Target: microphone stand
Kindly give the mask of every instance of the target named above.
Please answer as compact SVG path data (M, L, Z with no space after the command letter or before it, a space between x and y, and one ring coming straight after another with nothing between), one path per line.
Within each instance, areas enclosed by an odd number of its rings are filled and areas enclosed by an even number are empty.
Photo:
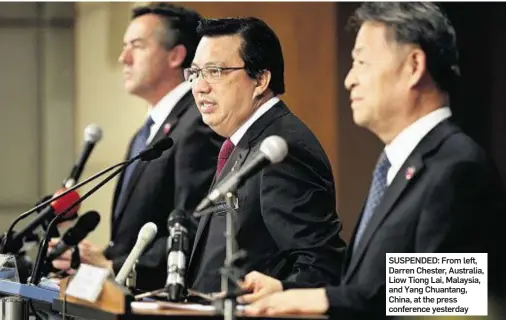
M136 289L137 275L136 267L138 260L138 258L134 264L133 264L132 268L129 273L126 279L125 286L130 289L131 292L134 292L135 287Z
M173 140L169 138L164 138L151 147L144 150L136 156L130 159L111 166L101 171L81 182L75 185L61 193L39 204L33 208L23 213L12 222L5 234L0 245L0 253L9 253L9 248L8 243L15 225L22 220L41 208L46 206L52 202L63 197L69 193L98 178L118 167L120 167L106 179L108 181L126 167L138 160L146 161L150 161L157 158L166 150L173 146ZM67 210L57 216L65 216L71 210ZM49 224L47 229L50 230ZM46 231L46 238L48 234ZM50 223L54 221L54 218ZM69 207L73 208L74 206Z
M234 234L234 224L236 212L235 202L237 199L236 195L231 192L228 192L225 197L228 208L226 216L226 230L225 234L226 242L226 257L224 263L224 271L221 276L221 291L228 294L233 284L231 280L226 274L236 275L234 256L235 251L238 246ZM223 312L225 320L235 320L236 299L232 298L225 298L223 301Z
M49 224L47 232L45 234L38 251L34 266L28 284L37 285L40 281L43 270L42 271L43 262L46 258L50 231L54 224L74 208L98 190L105 184L123 171L127 167L139 159L143 161L150 161L160 157L162 153L173 145L172 139L169 140L161 140L152 147L144 150L138 155L123 163L124 164L92 188L60 214L54 217ZM115 165L114 168L118 166L119 165Z
M223 267L221 271L221 291L226 295L218 305L219 312L224 315L224 320L235 320L236 318L235 310L237 305L236 298L236 287L238 287L237 279L239 279L239 270L236 264L237 260L244 258L246 254L244 250L239 250L237 242L235 238L235 222L237 214L237 196L234 192L230 191L225 196L227 206L226 215L226 229L225 233L226 243L226 255Z
M225 233L226 243L226 255L223 268L220 269L221 277L221 291L225 296L217 300L215 305L220 313L224 316L224 320L236 320L235 310L237 304L236 300L237 296L242 291L238 284L239 276L239 269L236 265L237 261L244 258L247 253L243 250L239 250L237 242L235 238L235 221L237 213L237 196L234 190L239 186L237 184L229 189L231 190L225 194L226 208L226 229ZM199 217L213 213L212 207L198 212L194 213L194 217ZM233 290L235 286L237 289ZM219 199L215 199L217 202Z
M30 278L28 282L30 284L37 285L40 281L43 272L42 268L43 262L46 258L47 251L48 247L48 238L50 231L60 218L64 216L76 206L81 203L118 174L127 166L134 162L129 162L124 167L120 167L106 178L96 185L86 193L77 201L76 201L71 205L62 213L54 217L49 224L47 232L46 232L39 248L33 269Z
M98 178L118 167L123 168L123 165L128 165L128 161L123 161L123 162L116 164L101 171L81 182L68 189L64 192L56 196L54 196L23 213L14 220L9 227L4 236L1 243L0 248L0 253L9 253L11 248L9 241L14 228L17 223L22 220L26 218L34 212L56 200L57 200L65 196L69 193ZM50 229L48 224L46 231Z

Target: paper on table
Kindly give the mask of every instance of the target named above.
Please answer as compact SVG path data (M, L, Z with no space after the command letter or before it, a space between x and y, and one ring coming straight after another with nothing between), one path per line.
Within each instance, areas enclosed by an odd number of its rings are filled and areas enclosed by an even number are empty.
M132 309L145 309L149 310L166 309L191 310L189 311L199 311L216 312L216 308L211 305L206 305L191 303L178 303L159 301L155 301L153 302L132 302L131 305ZM237 310L243 310L244 308L242 305L237 306Z
M76 273L73 279L69 281L66 291L67 295L92 302L96 302L107 278L110 273L110 270L82 263Z

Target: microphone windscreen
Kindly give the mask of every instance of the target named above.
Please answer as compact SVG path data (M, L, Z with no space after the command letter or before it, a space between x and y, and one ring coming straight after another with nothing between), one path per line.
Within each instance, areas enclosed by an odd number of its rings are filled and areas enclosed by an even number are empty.
M55 215L59 215L80 199L79 195L76 191L72 191L61 198L51 202L51 207L54 209ZM71 216L77 213L79 209L80 205L77 205L65 215L67 216ZM53 196L57 196L67 190L64 188L60 188Z
M98 212L94 211L90 211L83 214L71 228L65 233L62 239L67 245L77 245L81 241L92 231L96 228L100 221L100 216Z
M96 211L89 211L82 215L81 216L75 224L74 228L85 231L87 234L96 228L100 221L100 214Z
M187 219L188 221L188 216L183 210L179 209L174 209L169 215L168 221L167 225L169 229L176 223L186 223Z
M145 243L150 243L156 235L157 233L157 228L156 224L152 222L148 222L143 226L139 232L138 237L138 241L147 242Z
M102 129L96 124L90 124L85 128L84 135L84 140L91 143L95 143L102 139Z
M272 135L263 140L260 146L260 151L268 158L271 163L278 163L282 161L286 156L288 152L288 145L284 139L276 135Z
M158 141L153 145L153 149L159 150L163 152L164 151L170 148L174 145L174 142L172 138L168 137L164 137L164 138Z
M173 146L174 143L171 137L166 137L161 140L157 141L153 146L148 149L145 150L139 154L140 159L143 161L150 161L156 159L161 156L163 152Z

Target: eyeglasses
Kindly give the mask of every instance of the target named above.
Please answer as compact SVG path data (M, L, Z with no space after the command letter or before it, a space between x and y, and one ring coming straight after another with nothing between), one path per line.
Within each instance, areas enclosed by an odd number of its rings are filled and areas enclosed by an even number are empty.
M204 67L199 69L197 68L185 68L184 73L185 80L190 83L194 83L199 77L201 74L203 79L210 83L214 83L220 80L222 75L223 71L230 71L246 69L243 67L224 67L210 66L208 67Z

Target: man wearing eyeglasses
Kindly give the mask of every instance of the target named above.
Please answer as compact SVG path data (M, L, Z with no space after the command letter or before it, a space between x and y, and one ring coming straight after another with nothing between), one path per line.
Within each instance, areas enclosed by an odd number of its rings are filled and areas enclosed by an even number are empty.
M257 153L260 145L264 139L272 135L282 136L288 144L288 156L280 163L272 164L247 180L237 191L235 238L239 249L245 250L247 255L240 265L243 271L260 270L269 275L303 284L322 285L326 283L337 283L345 244L339 235L341 225L336 210L334 181L330 163L322 147L310 129L292 113L279 97L284 91L284 66L281 46L277 37L270 27L257 18L228 18L215 20L205 20L200 23L198 31L203 37L199 44L191 67L185 70L185 77L192 86L192 91L204 121L213 130L226 139L220 151L214 185L218 184L231 172L248 163ZM224 234L226 218L224 203L219 203L212 214L206 215L200 219L188 271L188 283L190 288L205 293L220 291L220 269L224 264L226 245Z
M124 46L119 59L123 69L125 87L128 92L141 98L149 104L144 126L132 138L127 154L127 158L133 157L141 150L168 136L174 140L174 146L163 153L160 158L150 162L140 162L124 171L119 180L114 197L111 224L111 241L105 250L99 248L85 240L80 244L81 262L111 268L117 273L136 242L139 231L146 222L157 223L158 230L153 245L149 246L137 264L137 288L145 290L157 289L164 286L166 275L167 220L170 212L176 209L192 214L199 201L205 196L214 176L217 153L223 140L203 123L190 90L190 85L184 80L183 69L191 64L200 37L196 33L197 22L201 18L196 12L179 6L163 3L156 3L134 9L132 19L124 35ZM65 269L69 267L70 254L66 253L63 258L54 263L57 268Z

